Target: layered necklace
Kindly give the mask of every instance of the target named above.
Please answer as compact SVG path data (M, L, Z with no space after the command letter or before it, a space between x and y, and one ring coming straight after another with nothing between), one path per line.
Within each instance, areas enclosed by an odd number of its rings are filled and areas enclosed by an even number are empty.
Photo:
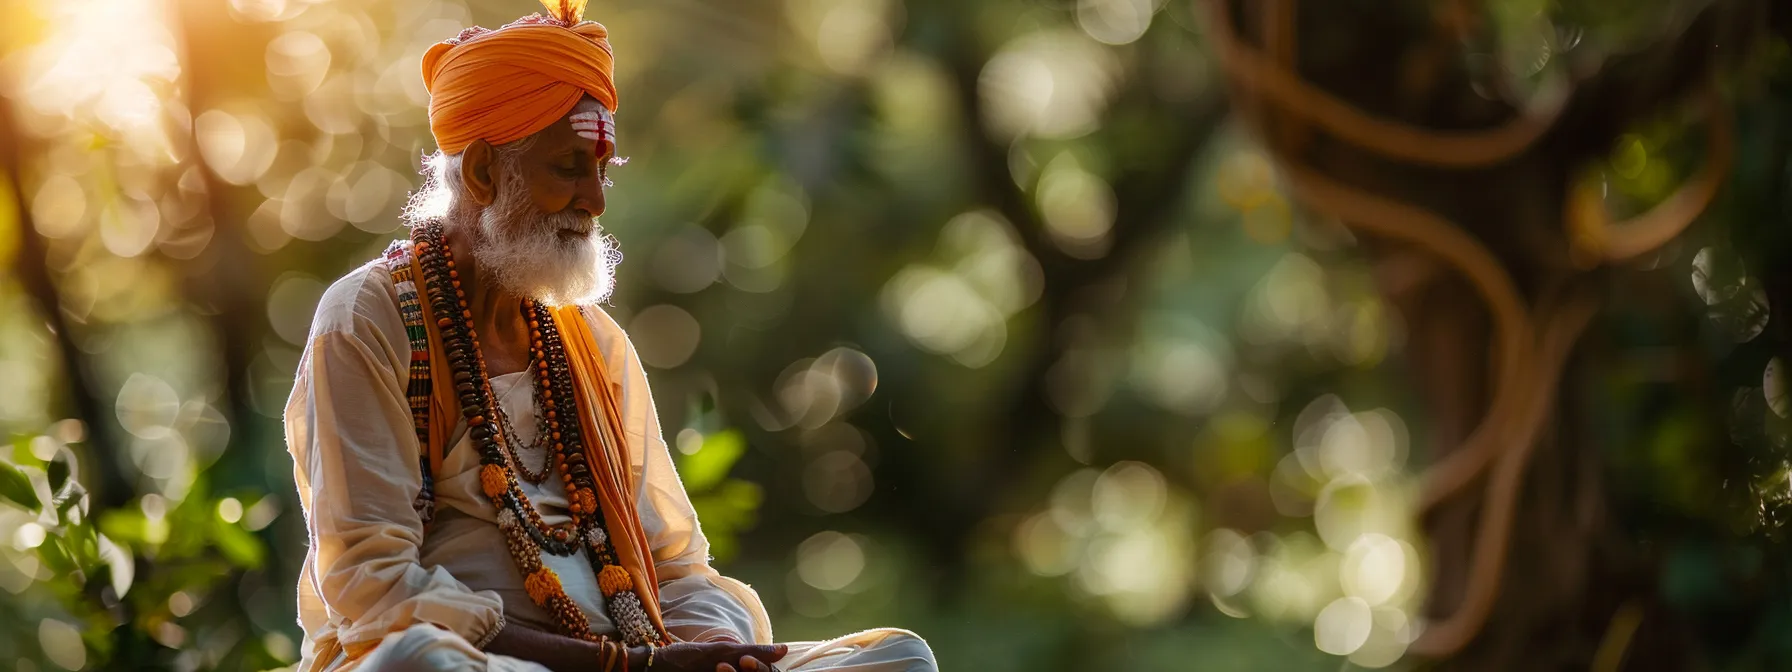
M551 456L539 473L528 473L513 446L515 432L504 428L508 423L492 391L460 275L439 223L430 223L412 229L413 251L419 261L462 416L481 463L479 478L481 489L498 511L497 519L531 600L552 613L562 634L590 641L608 640L592 633L587 616L566 594L558 576L541 561L544 553L564 558L584 550L606 601L606 610L627 644L640 646L660 643L660 634L647 615L630 574L618 562L597 502L593 465L586 463L570 365L560 334L547 307L525 300L520 308L529 331L534 393L539 416L537 443L547 445ZM565 486L570 522L548 526L522 489L517 474L526 474L531 482L542 482L557 471Z
M525 449L514 445L521 433L514 427L508 413L503 409L503 395L499 396L494 408L500 421L499 425L501 436L506 439L505 445L513 459L514 473L527 483L538 485L553 475L553 452L549 452L549 443L552 433L548 418L542 411L550 400L543 395L548 389L547 385L535 384L529 386L532 393L531 403L536 410L534 439ZM536 471L529 468L523 458L523 453L542 454L541 465ZM525 371L534 371L539 357L533 357L524 367ZM529 319L528 309L524 307L524 320Z

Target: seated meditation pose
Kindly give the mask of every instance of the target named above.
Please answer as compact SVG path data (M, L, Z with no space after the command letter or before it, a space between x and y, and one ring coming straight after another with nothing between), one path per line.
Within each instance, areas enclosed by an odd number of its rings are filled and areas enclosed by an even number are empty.
M285 416L286 436L309 532L309 550L297 585L299 618L306 635L299 670L540 670L753 672L763 670L902 672L938 669L926 642L905 630L877 629L822 642L775 644L765 610L754 590L711 569L706 540L668 452L640 360L625 333L597 304L608 296L619 255L597 225L614 151L617 100L606 28L582 18L584 0L575 0L495 30L471 28L427 51L422 66L437 153L428 158L428 179L406 210L409 237L334 283L321 300Z

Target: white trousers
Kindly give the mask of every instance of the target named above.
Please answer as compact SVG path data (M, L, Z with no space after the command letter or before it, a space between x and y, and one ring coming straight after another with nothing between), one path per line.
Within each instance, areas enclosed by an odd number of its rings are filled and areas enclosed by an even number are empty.
M337 672L547 672L547 668L532 662L506 656L485 653L454 633L428 625L419 625L386 636L374 650L359 660L328 667ZM775 664L781 669L793 672L937 672L938 667L930 649L923 639L909 631L891 628L878 628L824 641L789 643L787 657Z

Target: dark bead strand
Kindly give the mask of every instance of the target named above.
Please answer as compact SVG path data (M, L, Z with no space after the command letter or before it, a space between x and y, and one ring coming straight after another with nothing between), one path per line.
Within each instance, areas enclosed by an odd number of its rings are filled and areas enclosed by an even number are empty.
M521 316L531 328L531 362L526 373L530 382L531 400L535 405L536 436L529 446L531 450L542 449L544 453L543 464L539 471L531 471L523 462L520 450L513 450L518 475L525 481L534 484L542 483L553 474L556 455L552 448L553 421L546 416L544 401L545 382L541 376L537 376L533 362L540 360L541 349L532 345L540 339L539 323L534 321L531 309L533 302L525 301L520 307ZM514 439L519 433L512 424L509 416L499 404L494 407L505 435Z
M594 487L595 483L586 464L583 449L583 438L577 422L565 423L563 430L563 445L562 454L566 464L565 469L581 487ZM551 375L557 389L556 396L564 400L571 400L575 398L565 352L560 343L558 334L554 333L547 354L550 364L550 371L559 370L563 375Z
M557 329L544 329L545 360L550 370L550 379L554 381L555 397L570 400L575 398L571 382L570 366ZM576 468L575 483L586 483L594 485L594 480L585 465L578 422L570 422L562 428L565 451L569 468ZM605 529L605 543L589 545L593 553L588 557L595 572L601 572L605 565L619 564L612 547L607 541L609 530ZM551 324L551 316L543 309L538 309L542 324ZM592 528L605 528L601 515L593 515ZM581 534L587 540L589 535Z
M552 328L551 315L544 309L538 308L540 322L549 328L542 329L543 358L547 365L554 395L570 403L576 398L568 358L557 329ZM595 481L590 469L596 465L586 465L578 430L578 421L567 423L564 431L565 461L561 470L577 487L589 487ZM594 573L600 575L607 566L621 565L605 529L602 543L594 541L589 533L579 535L590 550L586 557ZM629 620L624 613L617 611L623 603L619 600L610 600L606 605L614 622L621 628ZM604 529L601 514L593 513L591 525L592 529ZM596 436L592 440L602 440Z
M574 399L570 383L570 374L563 345L558 330L554 329L548 332L547 346L554 363L549 365L549 379L563 381L568 384L559 385L558 396L563 400ZM583 452L577 449L581 444L577 442L576 438L563 444L562 454L567 464L576 470L582 470L586 467ZM554 376L553 373L557 369L564 375Z
M547 309L534 304L532 324L539 326L541 350L538 354L547 372L544 378L547 384L543 395L549 403L543 413L555 413L556 398L562 401L573 399L570 371L558 332ZM590 491L595 495L595 483L585 465L577 422L560 423L556 416L549 420L560 438L557 447L562 468L574 490Z
M552 402L556 397L563 401L569 398L566 386L556 383L557 378L554 374L556 367L554 363L564 360L564 352L558 348L558 332L550 327L545 333L549 336L544 340L544 363L546 363L546 372L543 378L549 382L548 400L557 406L557 402ZM563 469L583 461L582 452L578 450L582 445L579 441L579 433L575 422L560 428L561 437L556 445L557 457L561 460ZM575 479L581 487L591 485L588 479Z
M561 542L535 525L524 523L520 524L528 534L531 540L545 552L555 556L564 557L573 555L579 551L581 547L576 540ZM507 493L505 498L507 507L519 517L519 522L523 521L526 514L522 513L529 505L517 499L517 492Z

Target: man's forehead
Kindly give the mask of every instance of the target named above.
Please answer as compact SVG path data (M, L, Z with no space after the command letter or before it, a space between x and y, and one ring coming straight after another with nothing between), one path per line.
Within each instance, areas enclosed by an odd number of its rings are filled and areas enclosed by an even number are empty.
M603 106L601 102L590 96L586 95L579 100L572 109L570 113L593 112L603 112L609 115L609 110Z
M597 153L601 156L614 147L616 138L614 118L607 108L593 99L587 97L576 104L567 117L572 129L581 140L595 143Z

